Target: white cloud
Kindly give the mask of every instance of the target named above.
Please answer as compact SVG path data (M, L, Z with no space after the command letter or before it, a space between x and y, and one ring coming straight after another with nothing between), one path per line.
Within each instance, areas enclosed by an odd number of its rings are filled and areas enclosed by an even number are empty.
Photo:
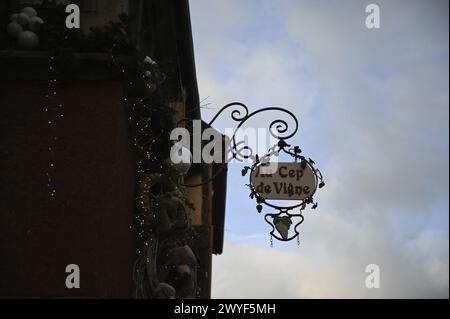
M317 195L320 203L318 212L308 216L302 226L302 245L294 251L284 251L245 244L252 234L234 235L226 244L223 255L214 258L213 297L309 298L316 297L345 298L448 297L448 185L448 131L449 127L448 54L448 1L378 1L381 8L381 30L365 29L365 2L284 1L278 6L270 6L271 2L232 1L229 7L227 2L195 1L193 23L200 94L218 107L234 100L244 101L254 108L275 105L286 106L300 116L301 129L296 142L313 154L326 178L327 187ZM364 267L370 263L379 263L382 273L382 289L370 291L364 287ZM279 37L268 37L256 31L252 34L255 25L268 24L271 19L281 21ZM229 201L250 201L244 191L233 184L228 196ZM208 24L197 18L203 14L212 17L220 14L217 23ZM236 211L228 211L227 223L239 223ZM248 125L265 125L271 118L265 117ZM216 110L203 110L203 117L210 118ZM230 126L230 120L218 121L219 127ZM438 225L428 223L429 219L437 220Z
M331 7L323 2L313 4L297 2L286 7L287 27L293 39L304 45L310 57L308 61L323 88L319 93L325 97L323 129L316 137L318 145L333 150L328 154L329 165L323 169L331 181L339 181L339 188L333 203L349 203L356 208L379 205L378 214L384 210L389 214L395 209L412 211L420 207L428 210L437 198L444 198L448 190L448 140L445 136L448 132L448 62L439 64L434 61L435 57L448 55L448 31L438 29L445 17L442 13L431 17L426 2L386 2L380 3L384 23L381 29L373 33L364 28L364 5L349 1ZM342 193L343 188L355 192L351 197ZM417 23L417 18L421 18L424 23Z
M395 244L394 239L385 237L386 233L380 224L378 232L371 234L374 229L357 227L336 219L326 217L315 223L310 220L302 238L306 238L312 231L321 231L315 238L303 241L300 247L287 251L276 250L280 243L275 243L275 248L226 241L223 255L214 258L213 281L213 298L427 298L448 298L448 256L445 252L449 247L440 247L440 254L431 253L436 251L435 247L445 242L446 234L423 234L406 248ZM381 282L379 289L366 289L365 284L365 267L373 262L380 266Z

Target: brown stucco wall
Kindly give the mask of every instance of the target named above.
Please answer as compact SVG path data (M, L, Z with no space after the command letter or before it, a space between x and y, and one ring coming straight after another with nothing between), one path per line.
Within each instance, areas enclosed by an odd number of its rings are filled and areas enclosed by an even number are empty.
M57 121L54 133L48 127L49 115L43 112L44 96L48 89L47 81L4 81L0 87L0 297L127 297L131 296L132 282L133 236L129 227L132 223L134 188L134 172L127 133L126 117L123 110L121 85L116 82L85 82L71 83L57 89L57 100L63 103L64 118ZM50 159L48 148L51 137L56 136L54 183L57 187L55 200L50 200L45 173ZM74 263L81 267L81 288L69 290L65 285L65 266Z

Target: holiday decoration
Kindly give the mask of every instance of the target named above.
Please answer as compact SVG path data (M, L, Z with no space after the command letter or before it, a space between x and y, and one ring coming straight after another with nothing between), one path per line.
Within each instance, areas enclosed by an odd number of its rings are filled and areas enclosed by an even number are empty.
M159 283L154 290L152 297L155 299L174 299L175 297L176 292L175 288L170 285L166 283Z
M26 7L22 9L21 12L22 13L26 14L29 18L37 17L37 12L34 8L30 7Z
M27 27L29 22L30 17L27 14L23 13L19 13L17 17L17 22L23 27Z
M196 250L191 249L198 239L197 232L191 224L191 215L193 208L187 199L185 189L180 186L180 172L186 172L189 168L191 160L190 156L185 157L186 151L181 149L183 167L178 166L170 161L171 140L169 135L175 126L175 111L168 106L173 100L173 83L165 80L171 77L171 66L156 61L144 54L132 43L128 34L127 15L120 16L120 22L111 22L103 26L92 28L90 33L84 35L81 31L64 28L65 15L63 10L44 23L32 10L28 9L12 15L8 33L13 45L23 49L38 49L50 52L49 68L50 72L49 85L42 107L50 134L48 145L49 158L43 170L46 177L45 182L50 199L55 199L59 195L55 179L59 166L55 154L60 137L57 129L64 119L64 107L58 91L60 84L70 80L75 72L70 72L78 62L74 54L86 52L106 53L111 59L111 64L123 77L124 96L123 101L129 126L130 142L133 149L136 171L135 215L133 223L129 227L136 240L136 258L133 269L133 278L135 285L134 297L139 298L195 298L199 292L197 286L197 261ZM46 32L39 40L39 32ZM24 25L18 23L19 15Z
M180 199L176 196L170 193L162 195L158 198L159 209L158 222L158 231L160 234L183 230L187 229L190 225L191 211L189 207Z
M31 17L29 21L29 26L30 30L36 33L40 31L41 30L44 23L44 21L39 17Z
M171 148L170 157L172 162L174 166L180 174L180 175L184 175L187 174L192 162L192 155L189 149L186 148L181 145L181 143L177 143Z
M26 49L28 50L37 48L39 44L39 36L36 34L43 28L44 22L37 14L36 10L31 7L24 7L20 13L15 13L10 16L10 22L7 27L7 32L10 37L17 40L17 45L22 49Z
M39 43L39 39L37 35L34 32L30 31L25 31L21 33L20 33L18 37L18 43L21 48L28 49L33 49L37 47Z
M146 56L144 60L144 64L155 65L156 63L156 62L152 60L149 56Z
M191 298L195 296L196 284L196 270L198 262L196 257L192 250L187 244L183 246L176 246L168 251L163 260L163 265L165 266L162 270L160 274L161 279L170 281L172 287L175 289L177 298Z
M17 39L19 36L23 31L23 27L18 23L13 21L14 22L10 22L7 27L7 31L8 35L12 38Z

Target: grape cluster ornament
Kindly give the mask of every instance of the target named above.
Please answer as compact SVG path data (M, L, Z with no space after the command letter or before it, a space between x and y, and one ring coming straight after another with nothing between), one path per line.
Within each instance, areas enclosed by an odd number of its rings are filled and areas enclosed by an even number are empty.
M16 40L19 47L28 50L36 48L39 44L39 38L38 34L42 27L44 22L37 14L36 10L31 7L25 7L18 13L12 14L10 18L11 22L7 26L7 32L10 37Z

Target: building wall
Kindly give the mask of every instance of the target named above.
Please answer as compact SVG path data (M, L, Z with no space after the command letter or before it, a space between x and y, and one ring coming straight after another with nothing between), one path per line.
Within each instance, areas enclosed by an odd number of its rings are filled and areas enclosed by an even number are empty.
M55 172L56 197L50 201L45 171L49 163L48 142L54 135L50 134L47 115L43 112L44 95L48 90L47 74L42 74L48 67L48 59L33 61L48 55L44 52L12 52L22 60L14 65L4 60L0 51L0 68L4 72L0 79L0 169L6 171L0 175L0 297L131 297L133 286L132 278L136 247L133 242L134 235L129 227L132 223L135 192L134 170L122 101L122 88L93 58L84 59L81 72L88 81L81 80L58 87L57 98L64 102L64 120L58 120L57 135L59 140L55 149ZM133 11L142 13L137 21L138 31L150 29L152 33L141 33L144 51L161 64L168 63L174 66L178 74L170 84L174 89L172 99L178 117L200 118L200 114L195 74L189 16L187 1L163 2L158 0L132 1ZM212 191L210 185L191 191L189 197L196 207L193 220L196 236L191 247L198 260L198 275L199 297L206 298L210 297L212 229L211 224ZM98 0L95 11L83 12L81 26L85 30L115 19L128 1ZM65 286L65 266L74 263L81 267L81 290L68 290ZM199 164L201 177L208 178L212 173Z
M104 25L111 21L117 22L120 14L124 13L128 13L129 7L128 0L85 0L80 2L82 13L81 27L84 32L88 32L91 27Z
M63 101L64 118L58 120L56 129L52 132L48 125L48 114L43 112L44 96L48 89L48 83L43 81L14 81L1 81L0 90L1 105L0 112L0 297L130 297L132 287L133 235L129 227L132 223L134 196L134 173L128 139L120 83L104 81L100 83L73 83L58 89L58 100ZM55 172L52 183L56 189L55 198L50 200L45 169L49 167L49 140L55 136L59 137L55 149ZM65 285L65 267L69 264L78 264L81 269L81 289L67 289Z

